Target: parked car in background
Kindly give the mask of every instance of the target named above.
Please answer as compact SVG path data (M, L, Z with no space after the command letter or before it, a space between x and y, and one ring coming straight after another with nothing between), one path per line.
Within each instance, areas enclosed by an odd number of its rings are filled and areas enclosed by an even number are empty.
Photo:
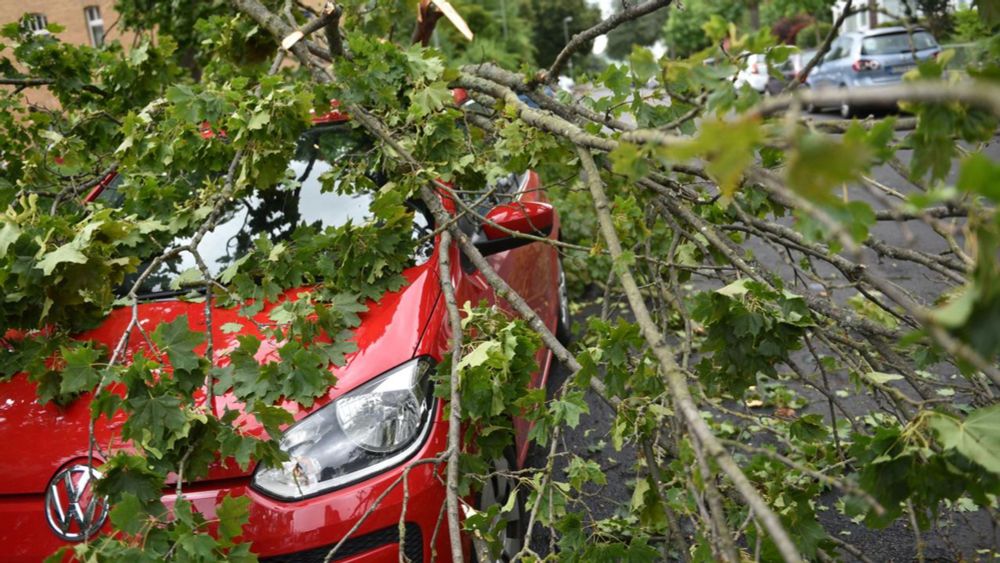
M780 81L769 72L770 69L766 59L766 55L760 54L750 54L746 56L746 62L744 66L737 75L734 85L737 89L745 85L762 94L775 94L781 91L783 86Z
M801 80L801 74L805 67L813 58L817 51L814 49L808 49L791 54L777 69L782 76L784 84L788 84L794 80Z
M936 57L941 50L939 44L929 32L921 28L888 27L844 34L835 40L821 62L808 76L807 85L811 88L835 88L850 89L893 84L901 81L903 74L916 67L918 62ZM850 118L859 109L845 101L838 107L843 118Z

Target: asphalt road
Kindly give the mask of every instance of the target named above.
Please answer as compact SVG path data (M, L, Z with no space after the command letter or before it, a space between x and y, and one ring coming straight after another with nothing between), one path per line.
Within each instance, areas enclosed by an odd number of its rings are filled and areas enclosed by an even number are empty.
M586 396L591 413L582 417L579 427L565 430L560 449L599 462L607 476L608 486L592 489L586 499L586 509L596 518L608 517L627 510L637 472L635 452L628 448L618 452L612 447L608 432L615 413L592 393ZM987 514L980 512L955 513L943 521L939 527L922 533L927 561L994 561L992 552L1000 551L1000 534ZM854 523L839 514L832 505L832 496L826 505L819 507L819 519L824 527L858 548L872 561L914 561L916 556L915 535L908 522L898 521L887 529L875 531ZM946 282L907 262L878 261L874 254L865 255L865 262L912 291L917 297L929 303L940 294ZM874 227L873 234L889 243L934 252L947 250L946 245L928 226L912 221L903 226L893 222L884 222ZM785 257L778 255L774 249L758 240L752 238L747 244L762 263L789 278ZM864 412L875 406L870 398L856 393L852 384L842 374L832 379L831 384L849 393L845 400L849 409ZM827 400L811 389L796 388L809 403L800 409L800 414L815 412L826 416ZM573 323L582 324L588 316L599 314L599 306L594 302L595 294L576 300ZM890 166L880 166L873 170L873 177L877 182L913 190ZM537 526L532 538L533 546L540 555L550 551L549 533ZM548 453L535 446L528 462L537 467L544 465ZM552 376L550 389L556 389L569 374L565 368L558 366ZM855 187L848 190L849 197L865 200L875 204L865 190ZM995 160L1000 160L1000 139L996 138L985 151ZM559 478L564 478L565 461L558 459L556 465ZM898 156L907 164L911 157L910 151L901 151ZM854 292L846 289L834 298L842 300ZM833 119L834 114L813 115L817 119ZM799 363L812 367L804 356ZM846 556L845 561L857 560Z

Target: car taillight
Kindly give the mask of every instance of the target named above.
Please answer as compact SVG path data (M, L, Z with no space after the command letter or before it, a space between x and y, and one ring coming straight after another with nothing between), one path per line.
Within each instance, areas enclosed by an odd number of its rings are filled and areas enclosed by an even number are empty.
M856 72L876 70L881 66L879 62L874 60L863 59L859 59L852 64L852 69Z

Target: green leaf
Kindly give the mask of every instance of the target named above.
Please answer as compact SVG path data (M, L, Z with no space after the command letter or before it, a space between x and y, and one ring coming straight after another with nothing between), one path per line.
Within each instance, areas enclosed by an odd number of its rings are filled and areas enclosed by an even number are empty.
M752 281L748 278L744 278L735 281L722 288L716 290L716 293L732 298L742 297L749 291L747 287L747 282Z
M188 123L196 123L200 121L200 113L195 95L189 86L181 84L172 86L167 89L165 97L170 103L174 104L174 109L181 118L183 120Z
M204 281L201 273L199 269L195 267L185 270L170 282L170 288L174 290L178 290L186 286L191 286Z
M452 94L446 83L438 81L431 84L426 87L411 92L410 96L412 103L410 110L410 114L416 118L421 118L433 113L439 111L453 100Z
M248 506L250 501L249 497L244 496L236 497L226 495L216 509L216 515L219 520L219 538L225 543L231 543L231 541L242 533L242 528L247 522L249 518Z
M168 443L183 433L187 420L179 399L173 396L162 396L154 397L138 396L128 400L126 404L131 411L131 415L126 424L125 432L127 438L140 440L147 447L159 447Z
M651 489L648 479L644 478L640 478L636 482L631 501L631 507L633 511L639 511L643 509L646 503L646 495Z
M5 257L10 246L19 238L21 231L17 225L11 222L4 222L3 228L0 228L0 258Z
M190 371L197 369L200 362L199 357L194 354L194 349L204 341L204 333L197 332L190 330L187 314L179 316L169 323L161 323L152 334L152 339L167 355L174 369Z
M826 438L827 434L827 429L823 422L823 416L816 414L803 415L789 426L790 435L794 438L807 442L818 442Z
M60 392L67 395L81 392L95 387L100 378L93 365L101 356L100 351L86 346L79 346L71 348L61 347L61 356L65 364L61 372Z
M113 457L101 468L104 474L103 478L97 481L96 490L101 494L109 496L112 502L116 503L127 495L132 495L141 503L146 511L159 506L164 484L164 477L153 471L144 457L123 453L119 453Z
M115 505L110 512L110 517L115 529L130 534L134 534L140 531L144 525L147 518L143 504L133 493L124 493L122 497Z
M492 354L501 350L501 342L490 340L478 344L472 351L462 357L457 367L460 371L463 370L480 366L488 362Z
M76 248L75 244L73 242L62 245L57 249L46 254L42 260L35 267L41 269L46 276L51 275L56 266L62 263L74 263L83 264L87 262L87 257Z
M599 464L592 460L585 460L578 456L573 456L566 470L569 477L571 486L580 491L585 483L594 483L600 485L606 485L607 479Z
M885 373L874 371L865 374L864 377L868 380L877 384L883 385L893 381L898 381L903 379L902 375Z
M1000 476L1000 405L992 405L974 411L963 421L953 416L936 412L929 420L929 425L937 434L943 448L956 450L964 456L992 472Z
M633 73L640 86L646 84L660 69L659 65L656 60L652 52L648 49L635 45L629 57L629 62Z
M582 392L571 392L565 394L564 398L552 401L552 408L554 420L557 423L565 422L570 428L578 427L581 414L589 414L589 407L583 398Z
M251 117L247 124L247 130L258 130L262 128L270 122L272 116L267 112L262 110L254 113Z
M801 138L788 158L787 179L790 186L809 199L815 201L830 201L833 197L831 189L842 184L856 179L867 166L871 157L871 149L861 140L845 136L840 141L826 135L808 133Z
M763 139L763 133L760 122L753 118L745 118L734 121L713 120L704 122L695 140L668 146L662 151L666 157L683 161L698 157L707 159L706 171L718 183L724 197L728 198L732 196L738 186L744 171L754 160L754 149Z
M967 285L962 289L960 294L954 296L944 305L930 311L930 317L937 323L947 328L958 328L965 324L974 310L976 302L981 293L975 285Z
M1000 165L995 164L989 157L978 151L965 159L961 167L956 185L960 190L971 193L976 193L984 196L995 202L1000 202Z
M185 534L180 536L177 543L179 553L186 553L187 557L180 557L180 559L185 559L193 561L209 561L217 559L217 555L215 554L216 542L212 536L205 534Z
M648 151L646 147L626 142L621 142L609 155L612 165L612 172L623 175L633 179L637 179L642 177L647 174L649 170Z

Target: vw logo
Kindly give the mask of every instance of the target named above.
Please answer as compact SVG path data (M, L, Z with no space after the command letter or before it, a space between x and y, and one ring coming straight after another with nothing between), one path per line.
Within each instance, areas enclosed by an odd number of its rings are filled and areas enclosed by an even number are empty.
M68 467L59 472L51 481L46 492L45 503L46 518L53 532L60 538L67 541L81 541L87 539L99 530L108 516L108 506L106 498L94 496L94 481L102 477L101 473L88 465L77 464Z

